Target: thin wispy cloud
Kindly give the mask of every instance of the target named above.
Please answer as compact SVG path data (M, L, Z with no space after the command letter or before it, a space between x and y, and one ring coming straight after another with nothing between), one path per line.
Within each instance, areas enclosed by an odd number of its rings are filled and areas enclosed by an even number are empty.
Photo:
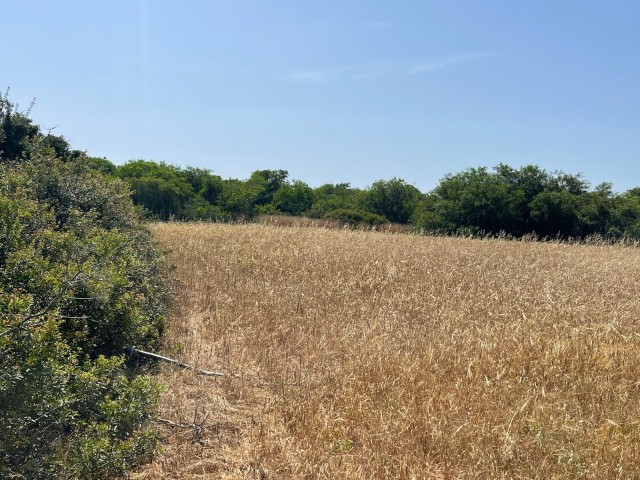
M461 63L499 56L499 52L472 52L463 54L453 55L446 57L417 62L410 65L407 70L407 73L411 75L422 74L441 70Z
M438 71L464 63L501 56L500 52L488 52L471 52L426 60L410 62L375 62L322 69L314 69L289 72L285 77L287 81L297 83L323 83L340 80L362 81L411 75L420 75Z
M294 71L287 74L286 79L291 82L296 83L322 83L327 82L334 79L335 75L325 71L313 70L307 70L303 71Z
M363 64L337 68L328 68L324 70L303 70L290 72L285 76L285 80L292 83L308 84L321 83L326 83L338 80L367 80L376 79L388 75L390 69L381 64Z

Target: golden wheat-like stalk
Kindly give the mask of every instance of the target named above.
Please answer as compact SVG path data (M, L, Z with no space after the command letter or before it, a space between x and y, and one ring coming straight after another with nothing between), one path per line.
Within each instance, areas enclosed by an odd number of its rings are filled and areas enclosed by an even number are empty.
M154 227L156 238L169 249L176 268L176 307L168 328L164 351L202 368L239 374L215 380L165 368L162 379L167 385L160 416L188 428L164 425L165 452L136 474L136 478L416 478L594 478L640 478L640 249L614 246L439 238L334 229L253 225L161 224Z

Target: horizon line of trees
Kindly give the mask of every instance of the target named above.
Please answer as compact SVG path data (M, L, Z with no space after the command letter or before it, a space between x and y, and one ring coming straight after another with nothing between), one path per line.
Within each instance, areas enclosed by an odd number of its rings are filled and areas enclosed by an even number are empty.
M299 180L290 180L286 170L256 170L245 180L223 178L206 169L191 167L183 168L161 162L134 159L118 167L105 159L86 157L85 161L95 168L125 181L131 187L134 202L144 208L150 218L161 220L198 221L230 221L247 220L263 214L302 216L318 219L332 219L353 225L378 225L389 223L411 225L416 231L449 235L472 234L523 236L532 234L541 237L582 238L595 235L611 239L640 238L640 188L634 188L622 193L614 193L610 183L602 183L593 188L582 175L547 171L536 165L527 165L517 169L502 163L493 168L473 168L445 176L431 192L424 193L403 179L378 180L365 189L351 187L349 183L327 184L314 188Z
M28 114L5 116L0 133L0 156L15 158L28 155L34 137L38 135L40 148L50 148L58 158L76 161L107 176L119 178L129 185L134 203L143 208L147 217L155 220L204 221L220 222L246 220L265 214L303 216L318 219L331 219L352 225L380 225L388 222L409 225L416 231L449 235L472 234L577 238L595 235L613 239L640 238L640 187L616 194L608 182L593 187L581 174L569 174L560 171L550 172L536 165L527 165L517 169L502 163L492 168L472 168L445 176L432 191L424 193L403 179L377 180L365 189L354 188L348 183L326 184L314 189L303 181L290 179L287 170L256 170L246 179L224 179L209 169L179 166L147 160L132 160L119 167L105 158L91 157L84 152L72 149L65 137L42 133L29 119Z

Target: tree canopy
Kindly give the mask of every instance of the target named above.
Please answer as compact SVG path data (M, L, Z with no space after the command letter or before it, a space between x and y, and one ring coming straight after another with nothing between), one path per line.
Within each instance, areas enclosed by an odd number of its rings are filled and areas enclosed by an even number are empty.
M426 231L449 234L472 233L496 234L503 233L515 236L534 234L544 237L585 237L591 235L619 238L624 236L636 238L640 218L632 213L638 206L632 194L615 195L608 184L602 184L591 190L588 182L579 175L572 175L561 172L550 173L534 165L525 166L517 170L501 163L491 171L485 168L473 168L445 177L433 191L427 195L414 218L415 226Z
M450 234L508 234L516 237L533 234L543 237L584 237L595 234L608 238L639 237L638 188L622 194L614 193L610 184L602 184L593 188L580 174L574 175L561 172L549 172L535 165L527 165L517 169L502 163L491 169L484 167L472 168L444 177L432 191L425 194L403 179L377 180L365 189L354 188L347 184L327 184L314 188L299 180L290 180L286 170L261 170L253 172L246 180L224 179L205 169L185 168L142 160L132 161L111 170L104 160L84 159L100 171L110 172L127 182L132 189L134 201L145 208L151 217L159 219L226 221L251 218L261 214L293 215L333 219L352 225L376 225L387 222L412 225L416 231Z
M640 238L639 188L620 194L614 193L610 184L601 184L593 188L582 175L547 171L535 165L526 165L518 169L502 163L491 169L484 167L472 168L445 176L431 192L423 193L403 179L378 180L362 190L345 183L327 184L314 188L299 179L291 180L286 170L256 170L246 179L224 179L207 169L191 167L184 168L160 162L138 159L118 166L103 158L94 158L72 148L64 137L45 133L14 105L9 102L6 95L0 95L0 161L29 159L34 148L45 150L65 162L73 161L97 172L124 180L131 190L134 203L143 208L147 217L159 220L195 220L228 221L247 220L262 214L292 215L334 219L353 225L375 225L388 222L412 225L416 231L446 234L508 234L516 237L533 234L543 237L582 237L597 235L612 239L625 237Z

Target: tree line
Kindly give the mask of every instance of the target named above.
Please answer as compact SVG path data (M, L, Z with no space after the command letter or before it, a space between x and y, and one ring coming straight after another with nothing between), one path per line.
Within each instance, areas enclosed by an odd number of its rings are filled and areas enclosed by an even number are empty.
M353 188L347 183L327 184L314 188L299 180L290 180L286 170L257 170L247 180L224 179L208 170L190 167L186 168L143 160L133 160L119 167L106 160L86 157L85 161L93 167L125 181L131 187L134 202L144 208L149 216L158 219L227 221L249 219L262 214L292 215L336 220L353 225L378 225L389 222L410 225L417 231L450 235L473 234L520 236L534 234L541 237L580 238L596 235L612 239L627 238L640 238L640 187L620 194L613 192L611 184L604 183L592 188L587 180L580 175L547 171L535 165L527 165L517 169L501 163L494 168L473 168L444 177L432 191L423 193L403 179L379 180L364 189Z
M611 239L640 238L640 187L621 193L614 192L610 183L604 183L593 187L582 175L548 171L536 165L527 165L517 169L501 163L493 168L473 168L445 176L432 191L424 193L403 179L378 180L365 189L354 188L347 183L327 184L313 188L303 181L290 179L286 170L256 170L246 179L224 179L207 169L178 166L146 160L133 160L119 166L104 158L96 158L72 149L64 137L40 134L40 143L50 149L60 158L73 159L91 169L126 182L130 187L134 203L144 209L146 216L157 220L210 221L229 221L248 220L263 214L303 216L319 219L331 219L353 225L378 225L389 222L410 225L415 231L449 235L472 234L521 236L534 234L540 237L579 238L596 235ZM27 151L31 140L38 130L25 116L17 116L0 128L0 149L6 157L19 157Z

